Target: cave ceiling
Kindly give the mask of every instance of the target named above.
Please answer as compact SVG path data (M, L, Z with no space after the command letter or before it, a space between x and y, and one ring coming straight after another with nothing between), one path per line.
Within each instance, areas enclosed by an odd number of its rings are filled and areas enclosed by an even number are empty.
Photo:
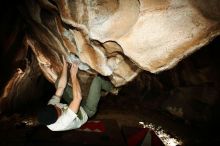
M31 47L37 58L40 64L44 64L51 65L55 73L59 72L59 68L55 66L61 66L60 57L62 55L66 56L71 52L77 55L82 62L90 66L87 72L95 72L109 77L115 86L120 86L125 84L130 81L142 70L148 71L152 73L156 73L171 68L187 55L202 47L220 33L220 12L216 10L220 9L220 2L216 0L207 1L179 0L101 0L86 1L84 0L77 1L65 0L44 0L34 1L27 0L25 9L21 10L25 15L29 28L26 38L27 45ZM54 82L54 80L49 73L44 72L48 79Z
M16 8L22 16L22 20L15 20L14 24L23 22L26 26L22 29L23 37L20 41L22 44L17 52L16 60L27 57L30 48L41 71L50 82L54 83L57 76L60 72L62 68L61 55L67 57L69 53L73 53L85 64L90 67L82 71L88 74L100 74L108 77L114 85L118 87L126 84L137 76L142 71L157 73L171 68L184 58L207 44L213 39L220 34L220 1L216 0L211 0L207 1L203 0L94 0L90 1L82 0L75 1L69 0L26 0L23 5L19 5ZM6 86L5 91L9 91L15 84L25 78L25 74L30 70L27 66L24 71L20 66ZM18 33L18 25L13 30L15 37ZM8 42L12 44L14 40L12 36ZM44 66L50 66L50 70L45 70ZM10 48L9 44L6 48Z

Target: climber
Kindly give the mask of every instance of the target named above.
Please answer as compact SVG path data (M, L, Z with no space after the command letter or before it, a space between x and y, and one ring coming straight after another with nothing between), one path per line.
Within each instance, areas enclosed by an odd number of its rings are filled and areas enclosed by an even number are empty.
M97 107L101 94L101 90L110 91L114 89L112 84L108 81L105 80L98 76L95 77L92 82L90 87L88 96L85 100L82 98L80 85L77 78L78 66L77 62L71 63L70 72L72 87L67 83L67 75L68 65L64 57L62 57L63 63L63 68L60 77L58 77L55 83L56 89L55 93L49 101L47 106L39 110L37 114L37 118L39 123L47 126L50 130L55 131L62 131L74 129L81 127L86 121L96 113ZM60 102L62 97L66 102L67 104Z

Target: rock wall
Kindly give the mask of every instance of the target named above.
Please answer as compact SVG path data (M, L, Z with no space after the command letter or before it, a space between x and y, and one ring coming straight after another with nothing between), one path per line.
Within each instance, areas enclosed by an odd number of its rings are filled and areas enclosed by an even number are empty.
M17 91L23 93L24 89L20 90L20 85L30 81L30 73L37 78L43 74L52 84L55 81L62 68L61 55L67 56L70 53L76 54L81 61L89 66L88 70L78 72L80 77L87 90L89 81L88 77L98 74L105 76L117 87L125 85L136 77L141 72L145 71L153 73L158 73L172 68L180 61L209 42L220 33L219 14L220 3L216 0L205 1L181 0L102 0L87 1L83 0L77 1L65 0L25 0L18 3L2 5L1 14L4 21L1 24L1 62L1 99L10 98L15 95L9 92ZM50 71L44 69L45 65L50 67ZM34 65L30 63L36 58ZM36 80L32 80L34 86ZM6 11L3 7L8 8ZM27 86L32 84L25 84Z
M31 47L38 59L39 63L51 65L56 73L60 71L61 64L60 59L61 55L67 56L71 52L77 55L83 63L89 64L90 68L89 72L95 72L109 77L115 86L121 86L132 80L142 69L152 73L156 73L173 67L182 59L207 43L220 33L219 16L218 10L220 6L218 1L214 0L207 2L203 1L179 0L143 0L139 1L135 0L106 0L84 1L86 0L76 1L48 0L32 1L26 0L26 7L20 9L28 23L27 44ZM54 82L54 80L45 72L49 79ZM204 7L204 3L208 3L209 7Z

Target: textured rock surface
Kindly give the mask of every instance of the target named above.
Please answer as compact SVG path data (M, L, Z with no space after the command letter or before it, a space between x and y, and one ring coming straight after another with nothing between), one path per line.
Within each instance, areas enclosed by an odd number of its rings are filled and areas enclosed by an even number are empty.
M2 10L4 20L1 25L1 42L4 37L1 52L1 65L3 69L0 73L2 77L0 86L1 90L6 87L1 97L13 96L8 91L18 91L18 87L26 81L29 82L30 72L35 77L40 76L42 71L48 80L53 83L56 79L62 68L62 63L60 59L62 55L66 56L71 52L77 55L82 62L89 65L90 69L85 72L80 72L79 75L81 80L88 90L89 78L94 74L98 73L109 78L115 86L122 86L132 80L143 70L155 73L171 68L183 58L207 43L220 33L219 20L220 22L218 9L220 6L219 1L215 0L206 1L176 0L101 0L87 1L83 0L79 1L63 0L27 0L23 3L17 3L15 7L11 7L6 11ZM35 64L32 64L33 58L37 58ZM45 65L50 67L50 69L45 69ZM39 66L41 70L36 70ZM36 80L32 80L33 84Z
M116 86L121 86L132 80L141 70L145 70L154 73L162 71L171 68L175 65L183 58L207 43L220 33L219 16L220 3L216 0L207 1L179 0L118 0L100 0L88 1L82 0L78 1L64 0L48 0L32 1L26 0L26 7L21 10L24 14L29 25L29 31L27 35L27 43L34 51L38 59L39 63L50 64L56 73L60 71L61 64L60 59L61 54L66 56L70 51L77 55L82 61L91 67L90 71L99 73L105 76L109 76L112 82ZM45 72L49 79L54 82L54 80Z

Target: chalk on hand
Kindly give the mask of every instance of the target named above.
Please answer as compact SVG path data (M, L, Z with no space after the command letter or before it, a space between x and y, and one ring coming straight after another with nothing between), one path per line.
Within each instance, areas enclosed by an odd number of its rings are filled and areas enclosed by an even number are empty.
M85 63L81 62L81 61L75 54L71 53L70 52L66 59L68 61L66 62L73 63L75 62L78 63L80 71L81 70L85 70L85 71L91 68Z

